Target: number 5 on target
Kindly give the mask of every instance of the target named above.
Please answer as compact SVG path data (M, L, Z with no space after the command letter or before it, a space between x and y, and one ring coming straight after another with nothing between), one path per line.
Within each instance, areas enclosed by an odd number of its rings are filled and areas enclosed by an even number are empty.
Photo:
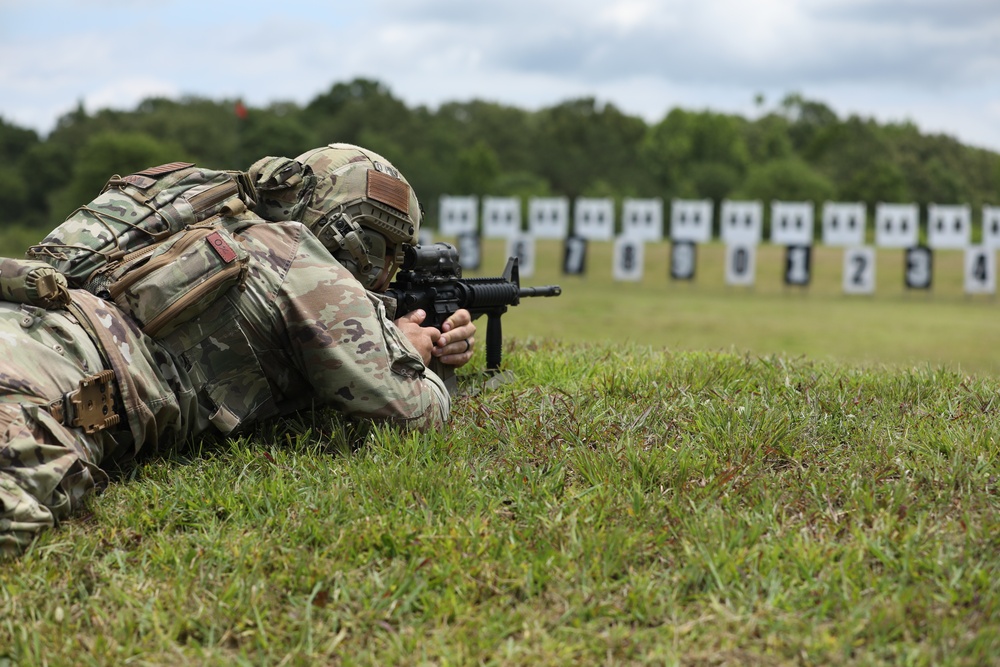
M874 248L866 247L845 248L844 254L843 277L843 290L845 294L872 294L875 290L875 253Z

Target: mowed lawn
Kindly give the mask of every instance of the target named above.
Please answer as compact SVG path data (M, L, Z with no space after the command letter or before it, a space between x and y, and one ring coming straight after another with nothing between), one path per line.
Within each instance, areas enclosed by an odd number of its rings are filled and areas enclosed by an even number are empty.
M505 316L507 382L485 384L481 352L463 372L449 430L439 434L408 434L379 429L351 448L335 415L310 411L228 439L150 456L116 471L111 485L84 513L42 536L22 559L0 565L0 665L687 665L1000 665L1000 383L990 355L993 300L964 298L944 256L938 258L939 288L932 296L902 293L902 268L879 259L880 291L871 298L839 295L839 252L818 249L816 282L807 290L785 290L780 283L780 254L762 247L756 290L730 290L721 285L721 247L702 248L697 284L668 282L665 244L648 248L647 280L635 285L610 281L610 248L593 247L588 278L569 280L559 274L559 244L540 244L542 263L526 284L560 282L564 296L526 302ZM481 275L501 272L504 249L497 243Z
M720 242L698 246L696 279L687 282L669 279L669 243L652 243L645 246L645 270L642 282L613 282L611 242L590 242L585 276L562 276L562 245L558 241L538 241L534 276L521 279L524 285L557 283L563 287L563 295L555 299L526 300L504 317L504 332L519 339L544 338L575 342L634 343L675 350L750 352L754 354L781 354L853 364L944 367L966 373L1000 376L1000 303L993 295L966 295L963 286L963 253L957 250L937 251L934 256L934 282L931 291L909 290L904 286L904 250L883 248L877 251L875 292L869 296L843 294L843 249L825 246L813 247L813 279L808 287L790 287L783 284L784 248L765 244L758 248L756 284L751 288L727 286L724 279L725 248ZM484 265L475 275L500 275L507 248L503 241L484 241Z

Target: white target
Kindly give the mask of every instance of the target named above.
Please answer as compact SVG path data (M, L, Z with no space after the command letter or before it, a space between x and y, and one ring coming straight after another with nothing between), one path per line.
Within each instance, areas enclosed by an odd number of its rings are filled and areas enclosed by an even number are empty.
M882 247L910 248L917 245L919 233L919 213L917 204L900 204L878 203L876 207L875 221L876 237L876 245Z
M697 246L694 242L688 241L677 241L671 244L670 267L670 277L677 280L693 280L695 276L697 261Z
M825 202L822 215L823 240L824 244L834 246L861 246L865 244L866 222L866 205L862 202Z
M762 238L763 216L763 204L759 201L735 201L725 200L721 203L720 212L720 230L723 241L727 244L760 244Z
M564 245L563 272L568 275L580 275L584 274L586 269L587 239L577 236L571 236L566 238Z
M843 265L843 290L845 294L871 294L875 292L876 278L876 255L874 247L854 247L845 249Z
M989 247L996 248L1000 248L1000 207L985 205L983 206L982 229L983 245Z
M523 277L530 277L534 274L535 262L535 240L531 235L525 234L517 234L508 238L507 245L507 253L509 257L518 257L519 276Z
M567 198L561 197L533 197L529 201L528 223L530 232L535 238L562 239L567 238L569 226L569 202Z
M462 234L457 237L457 249L459 253L460 263L463 269L474 271L480 268L482 261L481 243L480 238L477 234Z
M744 286L752 286L755 281L756 267L755 263L756 243L732 243L726 245L725 283L729 285Z
M971 208L967 205L946 205L928 204L928 245L935 249L959 249L969 247L971 240Z
M438 228L440 233L447 236L458 236L462 234L474 234L478 232L478 198L474 196L453 196L443 195L440 199L439 222Z
M673 199L671 207L671 214L670 237L673 241L689 241L695 243L706 243L710 241L712 236L713 214L713 204L711 200L689 200Z
M904 284L909 289L917 289L926 290L932 288L933 276L933 251L927 246L916 246L905 250L905 263Z
M487 238L509 238L521 234L521 203L518 197L483 197L483 235Z
M620 236L615 240L613 259L613 278L617 281L638 281L642 279L644 268L644 240L631 236Z
M585 239L610 241L613 237L615 220L614 213L614 200L609 198L579 198L575 200L574 211L574 235Z
M663 202L660 198L648 199L631 199L627 198L623 200L622 223L622 235L636 238L646 241L661 241L663 237Z
M810 246L813 240L814 207L812 202L773 201L771 209L771 242L778 245L787 245Z
M965 275L964 286L966 294L991 294L995 293L996 276L995 257L996 250L982 246L972 246L965 249Z
M801 286L805 286L809 284L811 280L812 259L812 247L807 245L792 245L787 247L784 278L784 282L788 285Z

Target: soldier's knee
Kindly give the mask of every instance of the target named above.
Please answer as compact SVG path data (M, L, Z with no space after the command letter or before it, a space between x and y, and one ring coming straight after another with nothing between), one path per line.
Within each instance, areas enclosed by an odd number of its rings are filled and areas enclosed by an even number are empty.
M54 527L55 520L51 511L36 500L7 475L0 473L0 557L8 557L20 555L42 530Z

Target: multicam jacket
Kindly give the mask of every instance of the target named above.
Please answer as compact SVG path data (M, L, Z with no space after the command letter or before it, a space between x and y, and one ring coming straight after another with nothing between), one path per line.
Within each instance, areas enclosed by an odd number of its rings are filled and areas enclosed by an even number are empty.
M443 382L424 366L419 355L388 318L382 299L366 292L360 284L302 224L295 222L256 222L233 236L249 256L248 273L241 289L230 289L206 310L159 339L187 374L198 394L206 419L224 435L244 424L314 406L330 406L348 417L391 423L417 429L441 428L448 418L451 403Z

